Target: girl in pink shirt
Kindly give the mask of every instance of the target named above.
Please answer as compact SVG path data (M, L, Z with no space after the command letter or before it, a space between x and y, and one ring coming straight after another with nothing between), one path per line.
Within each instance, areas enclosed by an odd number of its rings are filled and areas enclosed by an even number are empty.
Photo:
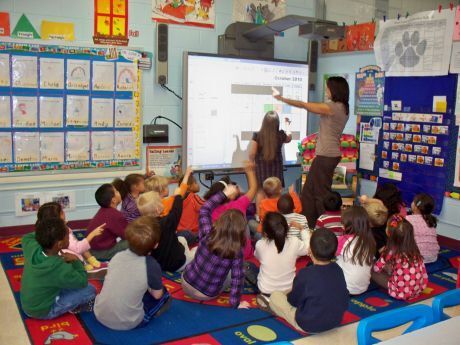
M436 231L437 221L436 217L432 215L432 213L435 207L435 203L433 199L429 194L422 193L415 196L411 206L413 214L406 217L407 220L413 225L415 240L425 263L431 263L437 261L438 253L440 248L437 239L437 235Z
M243 195L241 195L235 199L220 205L212 211L212 220L214 224L220 216L227 210L232 209L236 209L240 211L245 215L248 208L255 196L258 188L256 175L255 174L255 168L254 163L249 162L245 162L245 169L248 185L248 191ZM230 184L234 184L227 175L226 176L212 185L208 192L204 195L204 199L207 200L217 193L222 191ZM252 256L252 249L251 242L249 238L249 227L248 229L246 245L244 249L244 257L248 258Z
M76 237L68 226L69 236L69 244L68 249L62 251L65 252L69 252L77 256L81 261L85 262L85 270L89 272L95 272L107 268L107 264L99 262L90 252L90 243L93 238L102 234L105 224L102 224L88 235L87 237L80 241ZM45 219L55 218L59 218L66 222L65 215L61 205L56 202L49 202L42 205L37 212L37 224Z
M428 282L427 272L421 255L414 238L414 230L412 225L405 219L398 215L393 215L387 223L387 230L388 239L387 244L378 261L375 263L372 278L378 285L388 290L388 294L395 299L408 300L419 296L426 287Z

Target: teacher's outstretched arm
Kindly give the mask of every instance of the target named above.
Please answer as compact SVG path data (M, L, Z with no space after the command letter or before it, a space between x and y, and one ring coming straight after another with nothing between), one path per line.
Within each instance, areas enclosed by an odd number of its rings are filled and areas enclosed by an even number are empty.
M282 97L280 94L274 91L273 93L273 97L278 100L289 105L299 108L302 108L310 112L320 115L333 115L333 113L331 109L327 103L321 103L305 102L297 100L294 100Z

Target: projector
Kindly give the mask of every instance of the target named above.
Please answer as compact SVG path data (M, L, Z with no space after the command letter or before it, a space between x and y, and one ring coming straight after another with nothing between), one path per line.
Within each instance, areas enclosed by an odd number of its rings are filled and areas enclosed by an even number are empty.
M299 36L308 39L312 40L333 39L337 39L344 38L345 34L345 27L332 24L328 23L314 22L310 22L299 26Z

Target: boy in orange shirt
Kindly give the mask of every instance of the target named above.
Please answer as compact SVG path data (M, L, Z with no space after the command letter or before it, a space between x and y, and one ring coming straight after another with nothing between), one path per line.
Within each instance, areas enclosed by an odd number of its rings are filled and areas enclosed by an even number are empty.
M197 194L200 190L200 187L193 175L190 175L187 181L184 176L179 179L179 184L181 185L185 182L187 184L188 188L183 198L183 207L182 214L177 230L180 234L186 238L189 245L194 243L197 239L198 235L199 223L199 215L201 207L205 201Z
M169 196L169 179L162 176L154 175L145 180L145 192L154 191L158 193L162 199L163 206L164 206L163 212L161 213L160 217L164 217L168 215L172 208L174 200L174 196ZM179 186L180 194L183 198L189 188L187 182L189 178L193 171L192 171L191 167L187 167L187 169L182 181Z
M259 223L251 222L250 227L252 233L255 239L261 238L262 228L262 224L266 214L269 212L278 212L277 204L280 197L282 193L282 184L279 178L275 177L268 177L263 183L263 190L267 198L261 200L259 206L258 213L259 219ZM302 213L302 207L301 202L297 194L294 190L293 184L289 187L289 192L294 202L294 213Z

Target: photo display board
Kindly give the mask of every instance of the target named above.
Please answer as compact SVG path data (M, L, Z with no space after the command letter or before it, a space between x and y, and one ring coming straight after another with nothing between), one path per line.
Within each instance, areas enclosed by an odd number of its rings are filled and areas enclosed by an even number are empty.
M141 162L140 126L141 122L140 103L140 73L137 66L138 52L127 50L121 50L107 55L107 48L100 48L45 45L10 42L0 42L0 175L11 175L22 172L64 171L80 169L94 170L104 168L139 167Z

